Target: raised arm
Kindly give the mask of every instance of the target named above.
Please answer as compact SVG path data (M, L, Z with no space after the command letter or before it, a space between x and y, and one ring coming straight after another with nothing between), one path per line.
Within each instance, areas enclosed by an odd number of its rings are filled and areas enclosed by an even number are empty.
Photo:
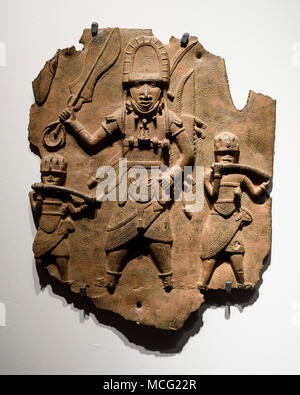
M106 123L101 124L99 128L93 133L91 133L84 128L76 118L74 110L70 106L61 113L59 117L61 122L65 124L69 125L73 132L76 139L80 141L85 147L89 151L97 151L109 144L112 138L112 134L116 128L116 124L105 127Z

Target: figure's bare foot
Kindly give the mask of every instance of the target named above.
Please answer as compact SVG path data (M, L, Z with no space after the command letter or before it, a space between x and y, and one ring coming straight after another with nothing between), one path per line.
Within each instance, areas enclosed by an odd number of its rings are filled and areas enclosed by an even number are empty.
M110 273L107 273L105 281L105 285L108 290L110 293L114 293L114 292L119 280L119 275Z
M106 287L106 281L104 277L99 277L101 278L97 278L93 280L93 285L97 287Z
M165 276L161 276L164 288L166 292L171 292L171 291L173 288L172 275L169 275Z
M203 284L202 282L198 282L197 285L196 285L200 292L201 291L207 291L208 289L207 285Z
M62 278L61 282L68 285L72 285L73 284L73 280L69 279L65 279L64 281Z
M248 290L250 289L254 289L254 287L255 287L253 283L249 282L245 282L242 284L237 284L237 288L240 289Z

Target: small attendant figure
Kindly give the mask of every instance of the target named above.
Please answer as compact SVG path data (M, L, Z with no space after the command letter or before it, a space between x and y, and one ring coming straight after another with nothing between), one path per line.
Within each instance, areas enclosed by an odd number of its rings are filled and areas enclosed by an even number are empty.
M241 197L243 192L247 192L250 198L254 200L264 194L268 197L267 188L270 182L270 177L258 169L243 165L238 164L239 158L239 147L238 138L233 134L229 132L224 132L217 135L214 140L215 162L205 173L205 189L211 204L211 211L205 224L202 234L201 248L202 270L202 280L198 285L199 290L206 290L216 267L220 261L226 261L230 262L232 268L236 279L238 288L252 288L253 284L245 282L243 263L245 250L242 231L244 226L249 225L252 221L252 217L249 211L241 207ZM246 176L251 174L263 178L267 180L258 185L253 184L251 180Z
M67 239L69 233L74 231L74 225L72 220L69 215L79 214L89 206L86 204L80 204L77 208L73 203L70 194L63 187L66 178L67 162L62 156L55 154L51 154L42 158L41 165L41 175L42 183L37 183L32 186L33 190L29 195L32 208L38 219L38 228L33 245L33 250L35 258L37 264L56 264L62 282L71 283L68 272L69 252L69 247Z

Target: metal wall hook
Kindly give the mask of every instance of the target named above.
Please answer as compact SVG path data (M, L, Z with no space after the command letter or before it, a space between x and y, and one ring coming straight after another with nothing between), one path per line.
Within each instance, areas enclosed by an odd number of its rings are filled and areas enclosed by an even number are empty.
M229 294L231 293L232 287L232 282L231 281L227 281L226 283L226 287L225 290L226 288L226 293Z
M91 31L92 37L96 36L98 33L98 24L97 22L93 22L91 25Z
M185 48L186 47L187 47L189 41L189 37L190 37L189 33L185 32L187 33L184 33L181 39L181 46Z

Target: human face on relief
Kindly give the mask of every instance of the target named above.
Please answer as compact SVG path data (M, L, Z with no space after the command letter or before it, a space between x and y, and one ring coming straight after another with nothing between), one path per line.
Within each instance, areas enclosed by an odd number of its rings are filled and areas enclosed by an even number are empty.
M161 95L161 89L156 82L138 82L129 89L132 98L136 104L139 109L143 111L147 111L151 110Z
M46 172L42 172L42 181L44 184L55 185L62 185L64 184L65 174L60 172L50 171Z
M216 162L227 163L237 163L238 161L238 152L236 151L220 151L216 153Z

